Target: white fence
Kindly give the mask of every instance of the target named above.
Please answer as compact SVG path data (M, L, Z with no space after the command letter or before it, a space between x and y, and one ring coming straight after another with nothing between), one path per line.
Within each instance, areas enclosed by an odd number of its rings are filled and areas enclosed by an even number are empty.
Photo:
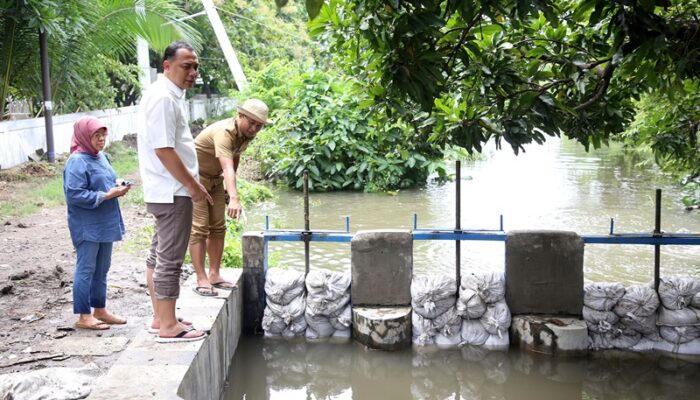
M47 150L46 141L45 118L38 118L0 122L0 169L6 169L27 162L28 156L40 149ZM76 120L84 116L93 116L103 121L109 130L108 141L121 140L124 135L136 132L137 120L137 106L122 107L122 108L54 116L53 121L54 151L58 154L69 151L71 137L73 132L73 125ZM191 120L202 119L219 115L234 108L237 103L234 99L226 98L194 98L189 100L187 109Z

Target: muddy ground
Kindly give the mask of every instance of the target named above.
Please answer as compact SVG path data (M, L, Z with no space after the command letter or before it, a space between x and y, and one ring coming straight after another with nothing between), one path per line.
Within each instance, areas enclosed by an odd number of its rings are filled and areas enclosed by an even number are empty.
M128 318L126 326L115 326L105 331L76 330L73 326L76 319L72 310L72 289L75 255L67 226L65 206L41 207L37 213L24 217L0 217L0 327L0 374L40 369L48 367L80 367L94 362L103 374L121 354L117 352L105 356L64 354L61 350L60 340L67 342L80 337L131 338L144 329L151 317L151 308L145 281L145 258L150 241L149 227L153 218L145 212L145 205L135 205L121 200L121 208L127 232L123 241L115 243L111 267L108 277L107 309ZM16 204L33 200L17 194L25 192L27 187L38 184L43 177L49 178L59 173L60 165L50 171L38 164L28 163L17 168L23 174L27 172L35 178L29 181L0 179L0 201L10 201ZM244 158L238 176L251 180L260 179L259 162ZM140 185L140 179L137 172L124 177ZM184 279L191 273L191 268L185 268Z
M107 368L118 358L118 353L108 356L71 356L63 354L50 344L54 341L59 341L67 337L99 336L104 337L133 337L146 323L150 316L151 308L145 284L145 269L144 259L147 243L144 227L152 223L151 217L145 213L144 206L122 204L122 213L128 233L124 241L115 243L111 268L108 277L108 309L126 317L130 322L126 325L99 332L73 329L76 318L72 310L72 289L75 255L67 227L65 206L44 208L34 215L0 221L0 311L0 374L57 366L79 367L94 361L101 369ZM12 190L12 183L5 182L2 188L3 192Z

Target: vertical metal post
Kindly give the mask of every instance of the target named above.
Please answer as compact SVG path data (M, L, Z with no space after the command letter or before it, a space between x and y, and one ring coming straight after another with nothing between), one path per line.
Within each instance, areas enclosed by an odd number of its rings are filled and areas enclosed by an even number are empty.
M309 240L310 229L309 216L309 204L308 181L308 171L304 171L303 180L304 211L304 234L303 232L305 255L305 273L308 274L309 270L310 241Z
M661 236L661 189L656 189L655 210L655 223L654 236ZM660 245L656 244L654 246L654 288L658 291L660 280Z
M458 234L461 230L461 161L456 161L456 189L455 220L455 230ZM459 289L461 281L461 240L455 240L455 272L457 288Z
M48 163L55 163L54 137L53 134L52 111L53 107L51 93L49 63L47 39L47 33L41 30L41 27L39 31L40 47L40 51L42 78L44 103L44 112L47 148Z

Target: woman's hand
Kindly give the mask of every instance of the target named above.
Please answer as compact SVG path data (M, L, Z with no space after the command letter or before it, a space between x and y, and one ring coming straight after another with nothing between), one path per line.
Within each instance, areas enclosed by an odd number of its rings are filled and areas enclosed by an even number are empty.
M116 186L110 189L107 193L105 199L108 200L116 197L120 197L125 195L130 190L131 186L129 185L122 186L120 185L121 186Z

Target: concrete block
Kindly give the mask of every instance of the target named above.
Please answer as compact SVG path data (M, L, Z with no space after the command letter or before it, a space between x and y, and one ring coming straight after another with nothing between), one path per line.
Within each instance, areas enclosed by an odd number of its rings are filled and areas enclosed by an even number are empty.
M506 275L506 301L513 315L526 314L561 315L580 316L583 308L583 268L584 242L575 232L553 231L513 231L507 233L505 265Z
M411 307L353 307L352 312L352 322L353 338L360 343L370 348L391 351L400 350L411 346L412 331L411 314Z
M266 266L265 261L266 260L264 238L262 232L245 232L242 240L243 254L243 331L247 333L257 334L263 332L261 325L265 304L265 294L264 290Z
M584 321L576 318L566 318L550 316L528 315L513 316L511 330L512 342L517 344L523 349L541 354L560 355L582 355L588 352L588 330Z
M410 289L413 260L412 256L413 246L411 231L403 230L371 230L367 231L359 231L353 238L351 242L351 255L352 273L351 296L353 305L368 306L399 306L410 305L411 300Z

